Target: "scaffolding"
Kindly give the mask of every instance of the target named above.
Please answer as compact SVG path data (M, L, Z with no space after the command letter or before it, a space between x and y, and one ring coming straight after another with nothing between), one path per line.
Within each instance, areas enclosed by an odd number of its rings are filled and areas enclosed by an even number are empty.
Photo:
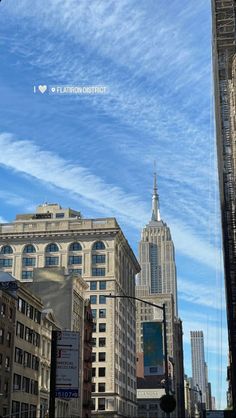
M233 67L235 64L236 41L235 24L235 16L236 4L235 0L212 0L213 26L213 55L215 90L215 102L216 124L217 145L219 180L220 184L221 208L224 260L227 315L229 338L230 386L234 411L236 411L236 214L235 210L236 206L236 174L234 161L236 157L235 152L235 120L235 115L232 108L232 94L236 95L236 87L233 81Z

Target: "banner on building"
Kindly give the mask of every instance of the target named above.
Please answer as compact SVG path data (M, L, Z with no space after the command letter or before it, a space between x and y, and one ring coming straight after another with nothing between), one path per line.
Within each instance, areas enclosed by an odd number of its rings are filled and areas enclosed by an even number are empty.
M55 389L56 397L69 399L72 398L79 398L79 389L80 385L79 378L79 361L80 339L80 333L71 331L56 331L56 387Z
M163 375L164 373L164 365L163 346L162 327L162 323L158 322L143 322L143 340L144 362L144 376L148 376Z

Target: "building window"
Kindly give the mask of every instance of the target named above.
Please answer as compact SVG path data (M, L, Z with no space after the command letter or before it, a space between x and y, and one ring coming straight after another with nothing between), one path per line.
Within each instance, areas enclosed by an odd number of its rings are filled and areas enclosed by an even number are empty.
M29 416L29 405L25 403L21 403L21 418L28 418Z
M76 242L75 242L71 244L70 243L69 250L70 251L82 251L82 247L80 243Z
M56 218L64 218L65 214L63 213L56 213Z
M5 317L6 313L6 304L4 303L1 304L1 309L0 313L2 317Z
M92 331L94 334L96 331L96 324L97 323L93 322L93 326Z
M48 244L46 247L45 253L46 251L46 253L57 252L59 251L59 248L57 244L53 243L50 243L52 244Z
M15 418L20 418L20 402L18 401L12 401L12 416Z
M36 356L32 355L32 369L36 370L37 372L39 369L39 358Z
M106 338L102 337L100 337L99 340L99 347L105 347L106 345Z
M76 264L82 264L82 256L69 256L69 265Z
M22 280L25 279L31 279L33 276L33 271L22 271Z
M98 376L100 377L104 377L106 374L106 368L102 367L103 368L99 367L98 370Z
M90 284L90 290L97 290L97 281L91 281Z
M96 367L92 368L92 377L96 377L96 368L94 368Z
M24 367L32 368L31 367L31 354L25 351L24 354Z
M2 328L0 328L0 344L3 344L4 342L4 329Z
M13 309L11 308L9 308L9 319L13 319Z
M106 290L106 281L100 281L99 284L99 289L102 290Z
M24 376L23 378L22 387L22 391L26 392L27 393L31 392L30 391L30 379Z
M94 383L92 383L92 392L96 392L96 384Z
M9 332L7 332L7 336L6 340L7 338L7 344L9 348L11 345L11 333Z
M90 295L90 303L93 304L97 304L97 295Z
M98 398L98 410L105 410L105 398Z
M14 373L13 382L13 391L20 390L21 388L21 375L15 374Z
M106 323L99 323L99 332L106 332Z
M97 310L95 309L91 309L93 319L94 317L94 320L97 316ZM96 324L95 323L95 325L96 325Z
M94 243L92 247L92 250L104 250L105 248L105 246L103 242L102 241L98 241Z
M41 323L41 312L36 309L34 311L34 321L39 324Z
M91 356L92 362L96 362L96 353L94 352L92 352Z
M13 263L13 260L11 259L0 259L0 267L12 267Z
M31 380L30 385L30 393L34 395L38 395L38 382L34 380Z
M30 418L36 418L37 406L35 405L30 405Z
M92 255L92 264L102 263L100 264L102 264L106 262L106 258L105 254L94 254L96 255Z
M15 347L15 362L21 364L22 364L23 360L23 350L17 347Z
M36 258L34 257L26 257L28 258L23 258L23 266L35 266L36 264Z
M98 392L105 392L106 391L106 387L105 383L98 383Z
M99 318L106 318L106 309L99 309Z
M95 398L91 398L91 409L93 412L96 408L96 402Z
M5 368L9 369L10 365L10 357L6 356L5 361Z
M29 244L25 246L23 252L24 253L35 253L36 251L35 247L33 246L35 245Z
M25 314L26 312L26 304L25 300L21 299L23 298L18 297L18 309L21 313Z
M1 249L0 253L3 254L12 254L13 252L13 250L11 246L5 245L7 246L3 246Z
M96 338L93 337L91 340L91 343L92 347L96 347Z
M92 268L92 276L105 276L105 268Z
M106 304L106 297L103 295L99 295L99 304Z
M24 337L24 325L22 323L18 322L17 321L16 331L16 335L23 339Z
M48 266L55 266L59 264L59 257L54 256L54 257L52 256L50 257L46 257L45 260L45 265Z
M99 352L99 361L102 361L100 362L106 361L106 353L104 352Z

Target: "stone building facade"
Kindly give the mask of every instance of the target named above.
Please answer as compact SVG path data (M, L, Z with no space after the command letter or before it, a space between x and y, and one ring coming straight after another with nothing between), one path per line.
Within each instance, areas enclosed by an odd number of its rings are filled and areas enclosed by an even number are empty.
M1 285L0 296L0 394L1 392L0 400L0 416L5 416L10 415L11 405L12 372L14 359L14 351L15 325L16 313L17 299L15 293L8 290L9 288L3 285L10 281L14 281L12 277L6 273L0 272L0 281Z
M135 305L132 300L124 299L108 299L103 296L114 295L135 296L135 276L140 270L140 266L115 218L91 219L82 219L79 212L63 209L57 204L39 206L34 214L18 215L15 222L0 225L0 254L4 245L10 245L12 251L7 254L2 253L2 268L6 271L10 271L21 280L32 280L34 267L42 268L63 267L70 273L80 274L87 283L86 297L90 298L93 315L96 325L93 336L93 402L92 407L94 415L100 416L105 414L109 417L135 417L137 413L136 404L136 354Z

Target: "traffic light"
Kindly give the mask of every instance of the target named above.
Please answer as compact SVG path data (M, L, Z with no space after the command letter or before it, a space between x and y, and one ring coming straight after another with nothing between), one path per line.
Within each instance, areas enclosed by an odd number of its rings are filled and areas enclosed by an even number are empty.
M176 401L173 395L163 395L160 399L160 407L164 412L169 413L173 412L175 410L176 406Z

